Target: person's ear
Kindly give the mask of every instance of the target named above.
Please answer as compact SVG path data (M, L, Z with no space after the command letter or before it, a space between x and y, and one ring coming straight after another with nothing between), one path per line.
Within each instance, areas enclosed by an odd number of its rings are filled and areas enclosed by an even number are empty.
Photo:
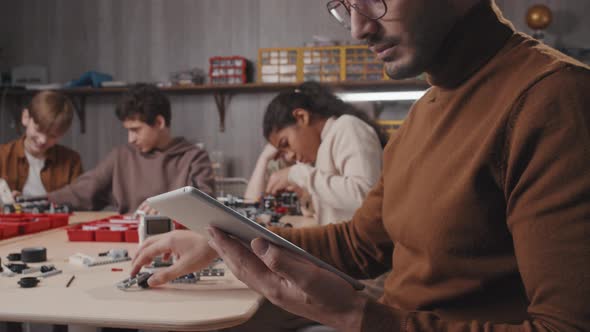
M157 115L155 119L155 123L154 124L158 129L162 129L166 128L166 122L163 116L161 115Z
M310 113L306 110L301 108L295 108L292 113L294 118L295 118L296 122L299 126L309 126L309 125L311 121L311 117Z
M26 128L29 124L31 120L29 110L26 108L24 108L22 112L21 119L22 126Z

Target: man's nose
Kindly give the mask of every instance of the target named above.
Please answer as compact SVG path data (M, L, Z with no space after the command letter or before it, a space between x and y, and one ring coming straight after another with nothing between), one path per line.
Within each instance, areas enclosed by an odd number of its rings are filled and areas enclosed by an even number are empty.
M351 9L350 16L351 14L351 36L358 40L366 40L371 35L376 33L378 29L378 23L374 20L372 20L358 13L355 9Z

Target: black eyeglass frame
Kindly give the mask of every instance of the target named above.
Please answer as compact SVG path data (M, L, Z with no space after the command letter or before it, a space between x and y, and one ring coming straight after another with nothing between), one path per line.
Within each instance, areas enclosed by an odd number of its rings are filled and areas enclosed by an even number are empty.
M341 5L345 8L350 17L351 14L351 8L361 15L369 19L374 21L378 20L382 18L387 14L388 8L385 0L381 0L384 7L384 12L380 15L376 17L372 17L367 14L362 12L355 4L352 4L346 0L331 0L325 5L330 14L330 16L337 20L340 24L347 25L332 14L332 9L336 8L335 4ZM351 27L346 27L349 28Z

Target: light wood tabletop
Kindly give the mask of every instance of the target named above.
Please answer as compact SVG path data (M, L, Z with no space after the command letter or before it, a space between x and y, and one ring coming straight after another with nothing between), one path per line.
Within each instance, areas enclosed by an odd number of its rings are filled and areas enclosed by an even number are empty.
M18 321L63 324L71 324L174 331L203 331L239 325L249 319L256 312L263 298L249 289L227 270L225 276L202 280L193 285L171 284L155 289L132 288L126 291L116 288L115 284L129 276L130 262L125 262L92 267L81 266L68 263L67 258L77 252L95 256L110 249L119 248L127 249L132 257L138 248L136 243L68 242L66 229L62 228L0 241L0 255L3 264L7 263L6 257L9 253L18 252L23 248L41 246L47 248L48 262L28 265L33 266L52 264L57 268L63 270L62 274L42 279L37 287L27 289L17 286L20 275L13 277L0 276L0 321ZM71 224L103 218L115 213L101 212L74 213L70 220ZM74 274L75 278L69 287L65 286ZM111 268L122 268L123 272L113 272Z

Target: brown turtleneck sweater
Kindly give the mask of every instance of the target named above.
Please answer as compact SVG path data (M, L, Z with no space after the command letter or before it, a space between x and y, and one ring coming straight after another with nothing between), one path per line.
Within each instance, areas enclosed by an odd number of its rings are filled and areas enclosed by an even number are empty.
M366 304L362 331L590 331L590 70L582 64L512 29L495 8L486 0L472 9L452 30L429 74L433 87L415 104L403 126L391 139L384 152L382 177L350 222L308 229L275 230L281 235L342 270L360 279L374 277L392 268L381 301Z

